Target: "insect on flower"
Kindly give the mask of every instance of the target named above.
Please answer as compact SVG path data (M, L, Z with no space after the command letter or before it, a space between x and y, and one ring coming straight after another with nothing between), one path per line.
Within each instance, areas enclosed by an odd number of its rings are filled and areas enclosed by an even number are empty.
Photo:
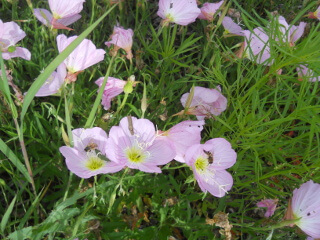
M85 148L84 150L87 152L90 151L97 149L98 145L96 143L90 142Z
M203 150L204 152L208 157L208 163L211 164L213 163L213 154L209 151Z
M107 144L108 138L106 132L100 128L96 127L89 129L82 129L84 128L74 129L72 132L74 143L74 147L63 146L59 149L62 154L66 159L66 164L69 170L78 176L82 178L89 178L98 174L112 173L120 171L125 166L116 160L111 160L106 158Z
M231 144L226 140L222 138L216 138L208 141L204 144L196 144L188 148L185 155L185 160L186 164L192 168L194 175L200 187L203 192L208 192L217 197L222 197L232 188L233 182L232 175L225 170L229 168L235 164L237 156L236 152L233 150Z
M134 169L138 169L145 172L156 173L161 173L161 169L157 165L163 165L168 163L175 157L176 153L174 148L170 142L157 136L154 124L150 121L146 119L139 119L129 116L123 118L120 122L119 126L114 126L110 129L108 142L106 147L108 150L106 153L109 159L123 164L128 167Z

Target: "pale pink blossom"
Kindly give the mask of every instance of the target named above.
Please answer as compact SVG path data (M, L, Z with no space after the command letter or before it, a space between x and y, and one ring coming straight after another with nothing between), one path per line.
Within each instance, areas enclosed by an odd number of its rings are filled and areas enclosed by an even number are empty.
M208 141L204 144L196 144L192 146L186 151L185 158L187 165L191 166L195 177L200 187L203 192L208 192L214 196L219 197L223 197L231 188L233 184L233 179L230 173L225 170L225 169L229 168L235 164L237 156L236 152L232 148L230 143L226 140L222 138L216 138Z
M71 81L76 81L76 75L85 69L95 64L96 64L104 59L105 51L102 49L97 49L93 42L85 38L75 49L64 61L68 71L68 75L67 78ZM57 43L59 54L72 42L77 38L77 36L67 37L63 34L57 36Z
M80 14L76 14L72 16L58 19L55 19L51 13L48 10L44 9L40 9L36 8L38 9L33 9L33 12L37 19L46 26L55 29L61 29L72 30L71 28L67 27L81 18L81 16Z
M80 12L82 11L85 0L73 0L69 1L63 0L49 0L49 6L52 13L45 9L34 9L34 14L38 20L42 22L44 25L57 29L65 29L72 30L71 28L65 27L73 23L81 18Z
M231 18L227 16L226 15L223 19L222 24L225 29L226 34L233 34L239 36L244 36L243 29L237 24Z
M299 26L290 25L288 24L283 16L279 16L278 20L279 24L279 29L282 35L282 37L283 41L289 43L290 46L294 46L296 41L301 38L302 34L303 35L306 24L305 22L300 22Z
M38 91L35 96L40 97L48 96L50 95L57 94L62 86L67 75L66 67L64 63L60 64L56 71L54 71L51 75L41 87Z
M112 173L120 171L125 165L120 163L115 159L110 160L106 158L106 152L110 150L106 148L108 139L105 131L100 128L96 127L89 129L84 129L82 128L73 130L72 132L74 144L74 147L63 146L59 149L62 154L66 159L66 163L69 170L78 176L82 178L89 178L98 174L105 173Z
M275 212L278 201L278 199L267 199L263 200L257 203L257 207L260 207L267 208L267 209L264 216L267 218L272 216L274 213Z
M309 236L308 236L306 240L320 240L320 238L316 238L316 239Z
M192 115L196 115L198 120L202 120L205 118L212 118L212 115L217 116L221 114L225 110L227 106L227 100L221 93L221 89L219 85L216 89L212 89L201 87L194 87L194 95L191 103L189 108L188 108L186 113ZM182 96L180 101L185 108L187 98L188 100L189 93L182 94Z
M114 45L114 51L116 52L121 48L125 50L127 54L127 59L131 60L133 56L131 51L133 39L133 34L134 34L132 29L124 29L123 27L119 26L115 26L113 32L113 33L111 36L111 41L105 42L105 44L109 47L112 45Z
M299 189L295 189L293 192L293 196L291 202L288 207L286 215L286 219L298 220L295 223L298 227L308 235L313 238L320 238L320 184L314 182L311 180L302 184Z
M164 23L167 23L172 22L181 25L187 25L195 21L198 16L201 12L197 5L196 0L160 0L159 3L159 8L157 13L163 20L164 18Z
M271 55L270 54L270 48L269 37L261 27L260 27L253 29L253 33L248 30L244 30L243 32L245 36L244 49L245 49L244 56L248 58L253 61L255 61L260 64L267 65L271 65L272 61L270 59Z
M307 79L308 81L313 82L320 81L320 76L317 74L311 69L307 67L308 65L306 64L304 65L300 65L296 68L296 72L297 70L299 80Z
M107 81L103 94L102 98L102 102L101 102L104 107L105 110L108 110L111 106L111 102L113 98L120 94L124 91L124 86L125 86L127 82L126 81L111 77L108 77ZM103 82L104 78L105 77L101 77L95 82L99 87L100 88Z
M108 158L114 161L119 162L130 168L152 173L161 173L161 169L157 166L166 164L174 158L176 154L174 148L169 141L158 137L156 133L154 124L150 121L146 119L138 119L134 117L124 117L120 122L119 126L114 126L110 129L108 143L105 147L108 149L107 154Z
M28 60L32 59L31 58L31 54L28 49L20 47L16 47L16 44L26 36L25 32L21 29L17 23L13 22L9 22L3 23L0 19L0 53L2 53L2 55L3 59L7 60L12 58L19 57Z
M209 2L204 3L202 7L200 9L201 13L198 16L199 19L203 19L211 22L212 20L213 22L213 18L218 9L220 8L224 1L225 0L223 0L217 3L207 3Z
M192 145L199 144L201 140L201 132L203 129L203 125L206 123L203 121L191 121L187 120L189 121L184 121L177 124L172 127L168 130L167 131L161 132L161 137L165 138L172 142L172 144L175 148L176 152L176 157L175 155L174 159L180 162L185 162L184 157L186 152L188 148L192 146Z

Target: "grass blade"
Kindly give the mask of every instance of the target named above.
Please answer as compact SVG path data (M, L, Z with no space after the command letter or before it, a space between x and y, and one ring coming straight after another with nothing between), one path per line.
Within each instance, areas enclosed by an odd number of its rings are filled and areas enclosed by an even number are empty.
M29 183L31 183L31 179L27 170L23 164L22 164L18 158L11 149L7 146L5 142L0 138L0 149L3 154L8 157L8 158L12 163L24 176L27 179Z
M16 199L17 196L15 196L10 204L3 217L0 224L0 228L2 233L4 233L4 230L6 226L12 211L15 203Z

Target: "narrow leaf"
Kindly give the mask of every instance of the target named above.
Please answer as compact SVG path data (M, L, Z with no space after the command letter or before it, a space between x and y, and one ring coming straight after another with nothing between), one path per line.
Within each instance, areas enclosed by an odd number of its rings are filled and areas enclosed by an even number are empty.
M23 164L22 164L18 158L11 149L7 146L5 142L0 138L0 149L3 154L8 157L8 158L11 162L24 176L28 181L30 184L31 182L31 180L27 170Z
M16 201L16 197L18 196L15 196L9 206L2 218L0 226L2 234L3 232L4 234L4 231L8 221L13 209L14 205Z

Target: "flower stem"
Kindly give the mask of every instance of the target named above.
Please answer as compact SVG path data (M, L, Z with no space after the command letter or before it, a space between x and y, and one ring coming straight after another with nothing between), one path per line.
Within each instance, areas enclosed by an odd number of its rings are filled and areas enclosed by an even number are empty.
M120 107L119 107L114 115L115 117L118 113L119 115L119 113L124 106L127 100L129 94L127 93L126 93L123 100L122 101Z
M30 179L33 191L36 197L36 194L37 196L33 174L28 156L24 141L23 134L23 125L19 126L18 120L18 114L17 109L12 99L9 87L4 63L1 51L0 54L0 64L2 76L0 73L1 79L0 90L4 92L3 93L10 107L18 136L21 149L24 159L27 170L30 177Z
M116 56L112 56L104 79L99 91L98 96L97 96L91 111L85 125L85 128L89 128L92 127L98 107L101 101L102 97L107 81L107 80L110 75L112 66Z

